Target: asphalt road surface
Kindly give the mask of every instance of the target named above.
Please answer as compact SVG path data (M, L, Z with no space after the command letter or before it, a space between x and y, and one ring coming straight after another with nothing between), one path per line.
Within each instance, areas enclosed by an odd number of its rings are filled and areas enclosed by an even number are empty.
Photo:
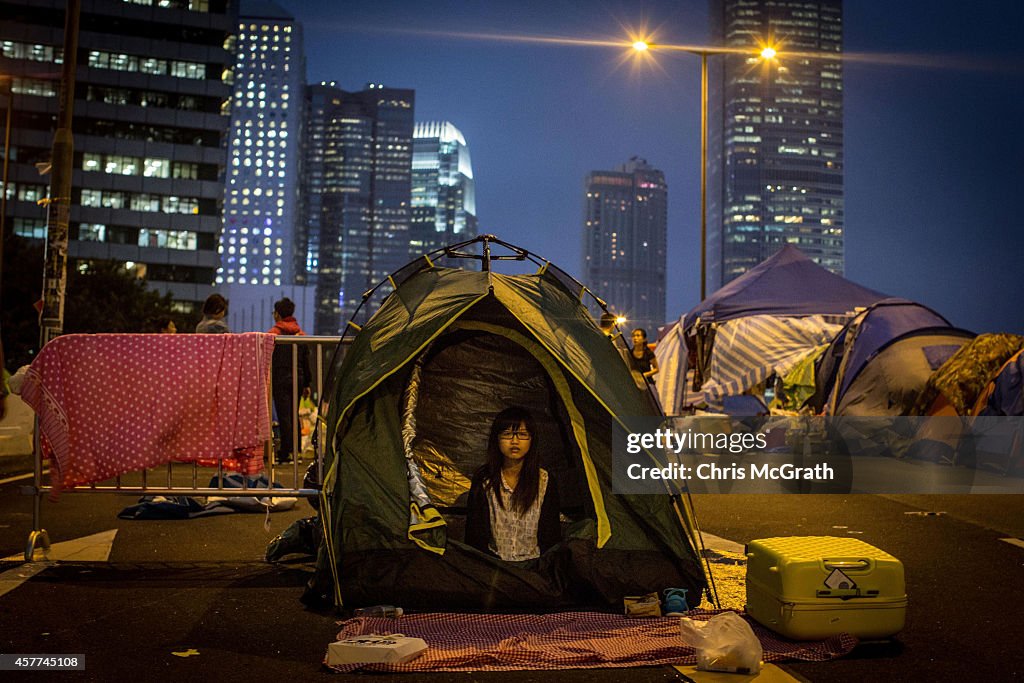
M312 512L303 500L293 511L272 514L267 532L264 514L236 514L183 521L123 521L115 513L135 500L125 496L67 494L56 503L44 503L44 524L54 544L117 529L109 558L102 562L59 562L20 582L4 582L29 569L15 561L1 562L0 594L0 653L85 655L87 671L68 674L78 680L182 680L252 681L317 676L339 678L319 666L327 643L336 636L338 615L307 610L298 600L311 568L305 561L275 566L262 561L267 542L295 520ZM1024 496L716 495L696 496L696 513L705 531L742 543L756 538L784 535L849 535L881 547L904 561L910 604L905 631L894 641L862 644L847 658L823 663L787 663L784 669L810 681L996 681L1023 678L1024 548L1001 539L1024 538ZM431 681L679 681L688 679L671 667L533 672L374 676L374 680ZM0 557L22 553L31 523L31 498L18 494L19 481L0 485ZM15 675L3 671L1 680L15 680Z

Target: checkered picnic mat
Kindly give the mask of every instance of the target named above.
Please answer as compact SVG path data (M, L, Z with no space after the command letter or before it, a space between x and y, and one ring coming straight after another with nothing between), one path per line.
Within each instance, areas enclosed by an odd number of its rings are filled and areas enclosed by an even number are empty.
M666 664L695 664L695 650L682 644L678 618L630 619L621 615L589 612L567 612L541 615L433 613L389 618L354 618L343 622L338 640L368 634L402 634L423 639L430 646L423 655L405 664L353 664L331 667L340 672L357 670L397 672L509 670L544 670L578 668L628 667ZM764 660L769 662L787 660L823 661L840 657L850 652L858 642L854 636L843 634L818 642L795 642L784 639L748 619L764 650ZM686 615L696 620L707 620L725 610L697 610Z

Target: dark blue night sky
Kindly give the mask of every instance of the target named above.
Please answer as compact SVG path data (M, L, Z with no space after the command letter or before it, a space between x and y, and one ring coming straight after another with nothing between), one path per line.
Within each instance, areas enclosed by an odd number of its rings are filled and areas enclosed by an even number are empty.
M657 67L636 68L614 47L553 45L455 36L473 33L616 40L624 37L626 27L657 28L658 43L708 44L706 2L433 1L278 0L304 23L309 82L333 81L346 90L359 90L369 81L416 90L416 120L448 119L463 131L472 152L481 230L521 245L579 276L584 177L590 170L611 168L636 155L665 171L669 185L669 232L668 319L674 319L697 303L699 271L699 57L659 54ZM1024 5L1014 0L986 0L977 3L925 0L851 0L844 7L845 51L866 57L845 63L846 276L869 287L930 305L957 325L978 331L1024 332L1024 50L1021 45Z

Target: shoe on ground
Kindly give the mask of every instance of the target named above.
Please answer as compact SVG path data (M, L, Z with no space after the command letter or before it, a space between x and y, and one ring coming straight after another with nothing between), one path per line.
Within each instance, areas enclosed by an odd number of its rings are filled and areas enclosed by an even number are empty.
M687 603L686 598L687 589L677 588L669 588L664 591L663 612L665 616L681 616L690 609Z

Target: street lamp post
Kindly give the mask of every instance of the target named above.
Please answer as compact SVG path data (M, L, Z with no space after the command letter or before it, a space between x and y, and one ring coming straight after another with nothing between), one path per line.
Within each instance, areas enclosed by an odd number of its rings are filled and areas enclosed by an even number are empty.
M706 298L706 279L707 257L706 251L707 235L707 159L708 137L708 76L707 63L708 51L700 51L701 61L701 149L700 172L700 208L701 218L700 241L701 262L700 271L700 302Z
M47 236L43 277L43 307L41 315L41 330L40 347L61 334L63 325L68 243L68 233L71 205L73 147L72 125L81 0L68 0L65 15L63 63L56 129L52 149L52 170L47 222Z
M654 47L659 49L681 51L701 56L701 145L700 168L700 256L701 260L700 273L700 301L706 299L706 282L707 260L706 248L707 238L707 166L708 144L708 56L721 54L758 55L767 60L773 59L777 54L775 48L767 47L755 49L702 47L671 45L652 45L640 39L632 43L632 48L638 52L644 52Z
M2 173L2 195L0 195L0 292L2 292L3 260L3 249L6 226L8 179L13 103L13 78L8 76L0 78L6 83L6 96L7 94L4 140L4 153Z

